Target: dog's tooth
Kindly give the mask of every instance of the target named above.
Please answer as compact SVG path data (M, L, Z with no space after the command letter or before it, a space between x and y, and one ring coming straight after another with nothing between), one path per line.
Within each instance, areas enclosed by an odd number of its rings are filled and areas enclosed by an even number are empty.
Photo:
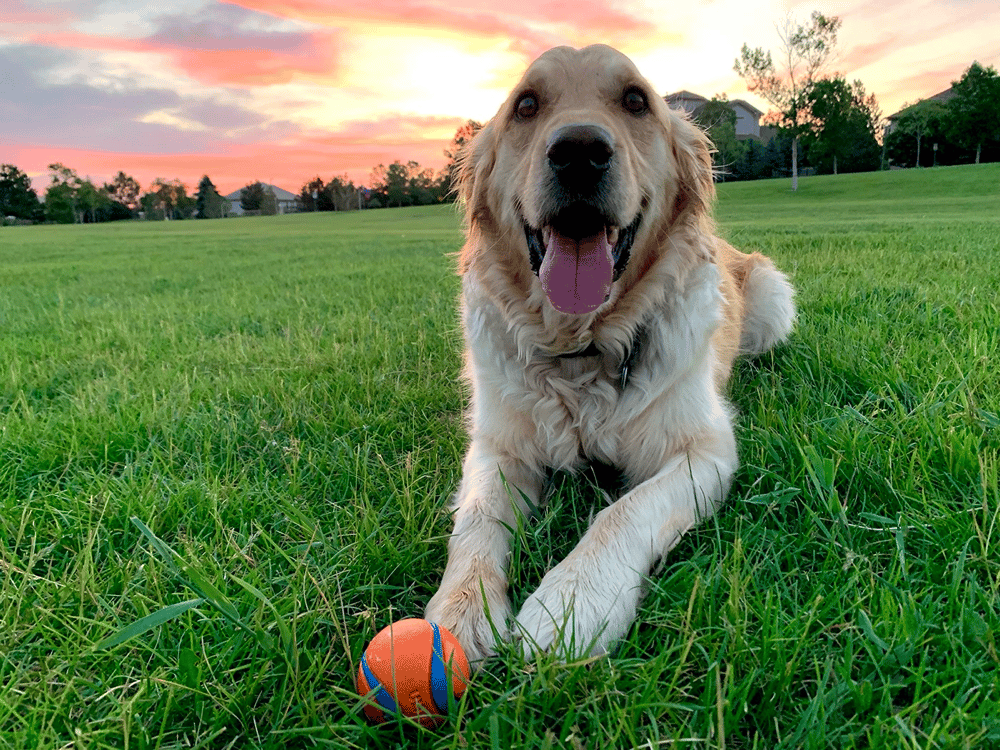
M547 247L549 246L551 237L553 231L551 227L544 227L542 231L543 244Z
M617 243L619 236L619 229L616 225L616 227L610 227L607 231L607 239L610 246L614 247Z

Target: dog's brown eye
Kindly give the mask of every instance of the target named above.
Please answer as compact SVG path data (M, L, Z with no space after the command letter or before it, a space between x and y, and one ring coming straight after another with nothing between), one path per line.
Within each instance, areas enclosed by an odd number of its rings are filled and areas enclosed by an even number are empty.
M622 104L625 109L629 112L636 115L644 114L648 109L648 102L645 94L640 90L636 88L630 88L625 91Z
M521 97L518 101L515 110L516 115L520 120L528 119L537 114L539 107L537 99L533 94L528 94Z

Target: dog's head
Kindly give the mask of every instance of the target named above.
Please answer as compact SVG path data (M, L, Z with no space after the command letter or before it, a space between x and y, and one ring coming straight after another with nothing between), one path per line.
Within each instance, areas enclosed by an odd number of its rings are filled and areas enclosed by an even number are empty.
M459 191L465 204L470 233L486 234L487 243L469 242L461 260L463 272L476 262L477 247L505 247L509 257L501 258L519 278L536 274L553 308L565 313L582 314L594 311L607 301L615 284L634 280L652 263L672 228L706 218L713 195L710 146L702 131L671 110L625 55L607 46L597 45L580 50L560 46L544 54L531 65L504 105L471 143L460 170Z

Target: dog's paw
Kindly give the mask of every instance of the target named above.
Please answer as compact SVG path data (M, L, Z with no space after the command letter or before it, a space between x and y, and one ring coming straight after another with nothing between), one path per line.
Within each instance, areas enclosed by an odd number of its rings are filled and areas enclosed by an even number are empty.
M634 571L610 570L578 564L580 556L573 554L550 571L543 579L539 587L525 603L517 617L513 637L519 638L525 658L531 658L537 653L549 651L564 659L607 653L625 634L634 619L641 594L641 576Z
M425 619L443 626L457 638L473 670L478 669L484 660L495 653L498 638L505 639L508 635L508 625L511 615L510 604L505 594L487 597L488 601L484 604L481 589L477 586L449 588L443 585L426 606Z

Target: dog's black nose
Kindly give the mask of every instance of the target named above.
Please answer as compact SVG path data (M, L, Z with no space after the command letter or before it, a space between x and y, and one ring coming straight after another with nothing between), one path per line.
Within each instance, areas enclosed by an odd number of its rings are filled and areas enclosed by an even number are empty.
M574 124L561 127L553 132L548 141L546 154L550 166L562 185L567 188L577 190L592 188L603 178L610 168L614 152L612 135L602 127L595 125Z

